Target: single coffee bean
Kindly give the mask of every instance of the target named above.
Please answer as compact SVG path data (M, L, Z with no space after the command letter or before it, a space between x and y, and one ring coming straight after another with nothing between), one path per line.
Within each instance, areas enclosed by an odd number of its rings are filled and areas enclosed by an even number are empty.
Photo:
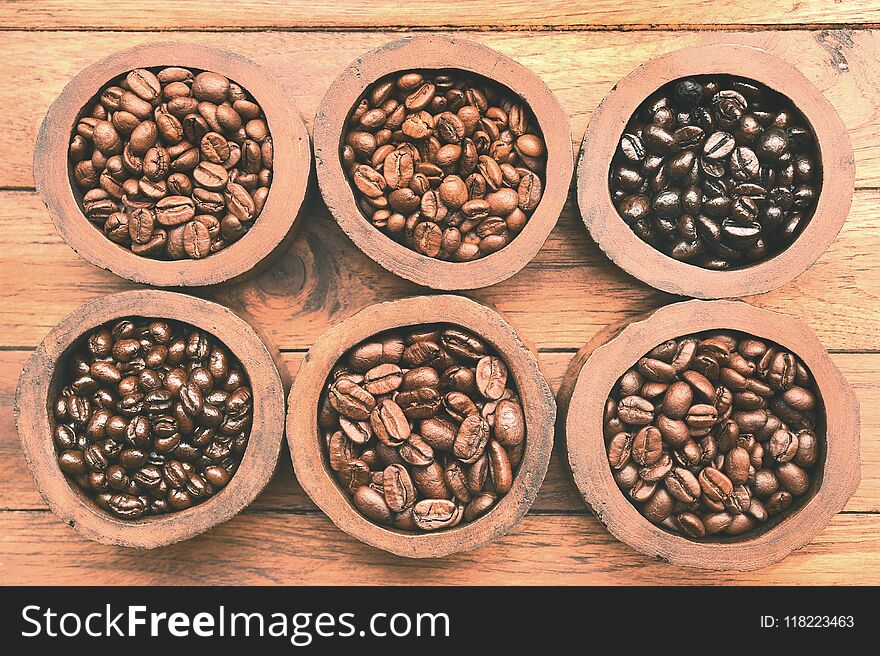
M392 464L385 468L383 475L383 488L385 499L390 509L397 513L414 505L416 498L416 491L408 471L404 465L398 464Z
M391 510L386 501L384 496L367 485L360 485L353 490L353 501L356 508L367 517L372 520L383 523L388 523L391 519Z

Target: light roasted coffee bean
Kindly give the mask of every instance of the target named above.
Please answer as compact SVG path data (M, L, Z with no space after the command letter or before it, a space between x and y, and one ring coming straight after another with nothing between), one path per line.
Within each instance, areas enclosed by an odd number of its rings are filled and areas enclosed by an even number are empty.
M204 258L229 246L248 231L263 209L271 186L274 149L262 109L239 85L216 73L173 67L133 70L110 82L85 109L86 116L79 121L69 149L74 181L80 193L83 212L109 239L145 257L168 260Z
M805 498L811 490L821 454L821 441L814 428L821 423L821 399L808 370L796 356L774 343L730 331L716 331L669 340L655 347L620 377L605 405L603 422L607 456L615 481L649 521L694 539L720 535L743 536L784 516L797 499ZM639 156L637 139L626 140L626 154ZM719 136L713 143L719 150L728 147L726 137Z
M527 438L525 417L512 374L503 359L481 338L464 329L447 325L424 325L388 332L356 345L345 354L329 376L318 411L318 418L331 470L356 507L368 519L400 530L413 532L441 530L482 517L512 488ZM229 368L229 364L211 357L208 370ZM189 382L173 376L178 396ZM660 433L654 428L647 447L653 448ZM457 122L448 118L450 131L457 129ZM365 121L370 124L379 119L368 115ZM103 341L97 340L96 349L105 349ZM228 409L232 392L224 403Z
M175 512L203 502L226 486L236 472L248 443L253 413L253 401L246 373L227 347L201 330L179 322L135 318L119 320L94 329L76 346L63 365L61 391L52 406L51 419L56 423L53 434L61 470L105 511L124 519ZM342 471L357 456L341 430L338 438L330 438L331 466Z
M466 261L483 257L504 248L523 228L540 203L543 193L547 152L537 122L519 98L502 86L464 71L396 73L371 85L352 109L339 153L362 213L368 221L391 238L427 257L456 261Z

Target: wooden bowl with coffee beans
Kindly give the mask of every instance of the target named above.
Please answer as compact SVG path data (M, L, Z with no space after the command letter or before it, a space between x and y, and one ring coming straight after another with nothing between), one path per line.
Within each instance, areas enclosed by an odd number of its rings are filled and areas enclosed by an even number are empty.
M86 304L57 324L25 364L15 392L15 417L24 453L37 487L52 511L84 537L106 544L152 549L185 540L232 518L254 500L271 478L278 458L284 429L284 394L274 357L249 325L226 308L198 298L165 291L143 290L114 294Z
M161 42L137 46L107 57L79 73L52 104L42 124L35 149L34 169L37 188L61 237L87 261L131 280L162 287L211 285L250 274L292 240L295 222L305 197L312 168L308 136L294 101L273 77L260 66L236 53L213 47L180 42Z
M573 358L559 392L560 423L575 484L589 506L614 536L641 552L681 566L721 570L755 570L777 562L811 541L846 504L860 483L859 405L855 394L811 330L799 319L738 302L693 300L665 306L628 324L603 330Z
M831 104L796 68L765 51L749 46L717 44L684 48L648 61L618 83L596 110L584 138L578 165L577 195L582 217L590 234L611 260L641 281L666 292L699 298L739 297L767 292L787 283L808 269L833 241L848 214L854 189L854 158L847 130Z
M287 426L292 463L302 488L339 528L363 542L401 556L416 558L438 557L482 547L510 532L532 505L546 473L552 448L556 405L534 355L507 322L493 310L463 297L445 295L413 297L370 306L326 332L305 357L290 392Z
M565 202L573 168L569 119L551 92L534 73L505 56L480 44L454 37L434 35L407 38L387 44L356 59L332 84L317 110L314 135L316 165L321 193L334 218L358 248L392 273L427 287L443 290L473 289L493 285L517 273L537 254L555 224Z

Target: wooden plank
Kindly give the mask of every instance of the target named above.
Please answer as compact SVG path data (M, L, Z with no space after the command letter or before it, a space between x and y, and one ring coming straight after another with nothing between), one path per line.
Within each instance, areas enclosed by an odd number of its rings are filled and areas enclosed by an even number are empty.
M97 0L72 3L61 0L4 0L0 5L0 26L14 29L77 30L202 29L228 31L240 29L339 29L385 27L444 29L451 25L473 29L569 29L583 27L646 29L673 26L731 29L740 26L820 24L859 24L880 22L880 9L869 0L789 0L767 3L760 0L735 0L728 2L713 0L660 0L639 5L637 12L631 5L610 0L546 0L538 4L506 0L475 0L420 4L417 8L401 1L368 3L346 0L330 3L315 3L308 0L289 0L285 2L246 0L236 3L234 11L218 12L216 3L205 0L164 1L147 5L136 0L118 0L111 5Z
M847 511L880 512L880 442L870 438L880 432L880 388L876 385L880 372L880 354L836 354L832 357L855 389L861 403L862 439L862 484L847 507ZM36 490L26 467L14 427L11 405L15 382L21 367L29 353L25 351L0 352L0 510L39 510L47 508ZM562 447L556 445L548 472L533 509L539 512L586 513L586 508L571 481ZM271 483L253 504L252 510L317 511L315 507L302 490L294 478L285 445L279 460L278 470ZM541 353L539 358L542 369L555 393L573 353ZM284 353L284 362L293 374L303 358L303 353Z
M857 163L857 185L880 187L880 132L876 129L880 111L876 62L880 59L880 31L840 29L811 31L764 31L724 34L705 32L499 32L462 32L460 36L473 38L509 55L536 72L556 94L572 120L574 147L578 147L591 113L617 81L647 59L667 51L698 43L735 41L762 47L795 64L829 99L850 129ZM157 39L156 33L105 33L13 32L4 33L4 56L0 61L0 74L6 82L0 89L0 106L4 106L4 128L0 133L0 187L32 187L31 169L33 144L46 109L70 78L92 62L117 50ZM161 37L218 44L246 54L278 75L310 122L330 82L358 55L389 40L401 37L399 33L372 30L346 33L274 32L217 34L177 32L164 33ZM446 3L424 3L418 8L443 7ZM516 3L523 7L541 7L533 3ZM712 5L727 8L738 5L734 3ZM113 14L126 15L113 4ZM21 2L5 6L14 10Z
M425 291L386 273L352 245L317 202L303 218L306 226L293 245L269 270L249 282L196 291L230 307L263 330L279 349L307 349L326 328L368 305ZM611 264L588 236L570 201L544 248L524 270L501 284L467 294L499 308L526 339L543 349L579 348L599 329L675 299L635 281ZM57 321L83 303L107 293L133 288L132 284L83 261L60 240L37 196L32 192L0 192L0 286L4 291L0 316L0 345L34 347ZM875 219L880 190L857 192L850 216L837 240L810 270L782 289L749 300L757 305L801 316L817 333L827 348L834 350L880 350L880 335L878 331L880 278L872 273L880 242L880 223Z
M510 535L478 551L431 561L411 561L365 546L342 533L325 516L250 512L187 542L148 552L109 547L86 541L46 512L0 512L0 584L87 585L225 584L424 585L576 585L789 584L880 584L880 515L839 515L814 541L781 563L753 573L719 573L682 569L648 558L616 540L591 516L527 516Z

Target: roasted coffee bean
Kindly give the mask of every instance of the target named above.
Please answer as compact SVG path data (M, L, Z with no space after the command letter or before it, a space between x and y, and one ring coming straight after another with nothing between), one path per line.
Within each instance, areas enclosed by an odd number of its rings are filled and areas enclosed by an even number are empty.
M639 430L633 439L632 444L632 459L638 464L642 466L651 466L659 462L663 455L663 447L662 434L656 427L650 426L646 426Z
M739 269L767 259L784 250L797 238L813 215L823 180L815 138L807 121L785 96L756 82L728 75L706 75L675 80L663 86L634 113L620 140L609 169L609 187L619 214L640 238L671 257L705 269ZM695 89L689 94L677 92L681 89Z
M665 484L668 491L675 499L683 503L688 504L694 503L699 499L701 492L701 486L697 478L690 470L680 467L675 467L665 479Z
M353 502L356 508L368 518L374 521L384 523L388 523L392 518L391 510L388 505L384 496L367 485L361 485L353 489Z
M810 372L792 353L762 339L727 331L715 331L668 340L652 349L621 375L604 407L603 424L608 461L615 481L649 521L693 539L724 533L731 536L745 535L777 517L783 516L796 500L809 494L822 445L813 427L820 422L821 400Z
M418 528L424 531L432 531L456 526L461 521L464 508L453 500L443 499L425 499L416 503L413 509L413 517Z
M262 110L241 87L220 74L177 67L132 70L109 82L99 93L97 104L85 107L90 114L79 121L68 152L75 180L82 194L81 206L88 219L102 224L105 236L139 255L156 259L201 259L228 246L247 232L265 205L271 183L273 159L273 143ZM222 237L210 233L210 221L223 230Z
M481 394L487 399L495 400L500 399L506 388L508 374L507 369L503 361L499 358L491 356L481 358L477 363L475 380L477 387Z
M341 159L366 219L396 241L424 256L455 261L466 261L485 256L505 247L522 228L540 203L543 194L546 147L534 117L510 91L493 82L462 71L440 74L427 71L394 74L371 85L353 107L341 147ZM401 84L401 80L413 79L414 84Z
M250 387L238 363L226 348L198 329L182 323L137 319L115 321L93 330L69 356L62 374L66 383L52 409L52 419L60 422L53 431L61 468L102 509L124 519L177 511L204 501L226 485L237 468L247 444L252 410ZM209 354L216 373L236 371L231 391L215 390L213 374L205 365ZM235 425L234 437L217 434ZM148 504L140 497L149 489ZM220 401L219 408L205 401ZM77 392L87 392L95 402Z
M500 497L512 489L526 440L526 421L513 378L504 361L481 339L467 330L447 325L425 325L381 334L350 349L329 375L317 414L330 466L342 488L351 495L355 507L370 520L410 532L439 530L475 519L490 510ZM450 119L449 134L458 125ZM383 498L380 505L374 493Z
M328 398L332 407L340 414L357 421L369 419L376 405L376 400L372 395L359 385L349 378L339 378L330 388Z
M383 399L378 401L369 416L370 424L373 432L382 443L390 447L399 446L411 437L411 429L408 420L400 406L391 399ZM347 414L340 409L341 414ZM355 389L359 389L356 385Z
M656 490L654 494L644 503L641 510L643 515L652 522L657 524L661 523L669 517L675 505L675 500L662 488Z
M383 492L389 508L395 512L400 512L414 505L416 498L416 491L409 473L405 466L400 464L392 464L385 468L383 475Z
M618 415L622 421L628 424L639 425L645 425L649 424L653 421L655 409L653 404L646 399L632 395L621 399L618 406Z

